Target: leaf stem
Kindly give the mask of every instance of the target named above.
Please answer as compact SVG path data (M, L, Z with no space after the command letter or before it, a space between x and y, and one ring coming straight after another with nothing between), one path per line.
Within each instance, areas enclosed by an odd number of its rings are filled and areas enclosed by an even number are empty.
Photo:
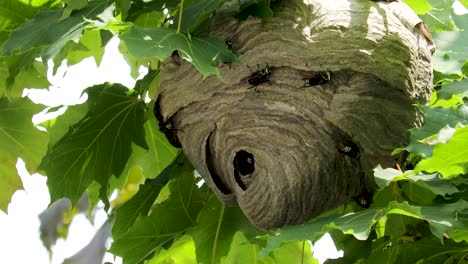
M305 263L304 262L304 252L305 244L305 240L302 241L302 245L301 260L301 264Z
M179 17L177 29L177 33L180 33L181 25L182 18L183 12L183 10L184 0L181 0L180 8L179 13Z
M213 245L212 254L212 258L211 263L214 264L216 263L216 255L217 243L220 230L221 225L223 218L224 213L225 205L222 205L219 219L215 235L215 239Z

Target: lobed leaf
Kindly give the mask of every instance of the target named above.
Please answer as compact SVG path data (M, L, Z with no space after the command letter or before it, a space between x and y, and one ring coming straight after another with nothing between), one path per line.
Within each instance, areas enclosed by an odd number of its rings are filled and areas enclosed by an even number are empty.
M40 167L48 175L48 184L52 202L62 197L68 197L74 205L83 192L93 180L101 185L100 197L107 204L109 178L113 175L120 176L132 152L132 142L147 149L143 130L145 107L144 102L140 100L125 87L118 84L104 84L91 87L86 90L89 96L88 101L88 112L79 122L71 126L67 133L50 149L42 160Z
M194 177L190 166L186 166L177 179L169 183L170 194L169 198L159 204L155 204L152 208L149 216L140 217L128 231L125 235L115 240L110 250L114 254L121 256L124 264L130 263L135 264L141 263L151 257L152 253L169 243L189 229L196 225L196 218L205 203L204 195L199 190Z
M332 215L314 220L305 224L293 226L286 226L282 228L273 236L269 236L266 247L260 252L260 257L265 257L274 249L281 245L284 241L305 240L315 240L329 230L336 229L340 230L345 234L351 234L359 240L365 240L369 235L372 227L376 220L382 216L382 209L368 209L363 211L350 213L343 215Z
M4 97L0 98L0 146L3 146L0 150L0 179L2 179L2 184L0 184L0 210L6 210L12 194L18 189L22 188L22 184L16 169L16 162L19 157L23 159L29 172L35 172L37 166L46 149L47 141L47 136L45 132L40 131L35 128L32 122L32 116L42 110L41 106L33 103L27 98L19 98L10 100Z
M447 143L440 143L435 146L433 154L431 157L421 161L415 168L414 172L417 173L424 171L430 173L438 172L445 178L449 178L468 173L468 126L461 128L456 128L455 134L453 136Z

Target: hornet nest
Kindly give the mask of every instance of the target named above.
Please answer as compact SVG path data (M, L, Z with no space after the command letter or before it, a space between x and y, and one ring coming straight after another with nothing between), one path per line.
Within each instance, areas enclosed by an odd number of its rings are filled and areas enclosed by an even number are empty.
M234 52L245 64L227 63L219 66L224 82L213 76L205 78L188 62L173 57L161 68L161 81L155 109L163 130L174 145L180 146L200 174L222 202L230 206L238 205L253 224L265 230L289 224L299 224L356 197L364 197L363 206L369 205L371 193L374 186L372 169L377 165L391 166L394 159L390 154L394 148L407 143L407 129L421 120L413 104L426 102L432 89L431 53L434 48L430 34L422 22L405 3L397 2L378 2L359 0L286 0L281 3L271 20L266 21L253 17L241 22L220 11L210 20L210 34L225 39Z

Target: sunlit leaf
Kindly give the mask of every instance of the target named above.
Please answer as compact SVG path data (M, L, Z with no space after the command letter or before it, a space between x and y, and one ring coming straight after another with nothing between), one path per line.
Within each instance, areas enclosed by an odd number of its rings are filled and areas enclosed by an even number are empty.
M197 262L195 252L195 244L190 236L184 235L173 243L169 249L163 249L156 255L151 259L147 261L147 264L174 264L178 263L189 264L196 264Z
M40 167L48 177L48 183L52 202L62 197L68 197L74 204L93 180L101 184L100 195L101 199L106 202L108 195L108 186L109 178L113 175L120 176L131 154L132 141L142 147L147 148L143 130L145 105L136 95L122 85L103 84L91 87L86 90L88 94L88 113L77 123L71 126L67 133L49 150L43 159Z
M432 154L433 146L420 143L420 141L436 134L443 128L446 126L455 127L459 123L464 124L468 124L468 105L463 105L457 109L449 108L431 108L427 106L417 106L424 114L424 125L421 127L410 129L410 144L404 149L408 151L422 155L429 158Z
M42 107L33 103L27 98L20 98L10 100L6 98L0 98L0 165L1 163L0 178L3 184L0 184L0 209L5 210L10 200L11 195L18 189L23 186L16 170L16 164L18 157L23 159L29 172L35 172L37 166L46 149L47 141L47 134L36 129L33 125L32 120L32 116L42 110Z
M139 189L139 185L143 183L145 178L143 174L140 166L135 165L129 169L127 174L119 177L125 179L123 185L119 189L118 196L111 201L111 208L116 208L125 203L137 193ZM113 188L111 179L110 188L111 189Z
M113 237L116 239L123 236L133 225L138 218L142 216L147 216L162 188L172 179L182 174L189 174L193 169L192 165L182 156L180 156L171 163L155 180L147 180L144 185L140 185L138 193L122 206L116 210L116 219L112 229Z
M85 8L74 13L67 18L61 21L62 13L60 9L40 11L34 18L13 31L8 39L4 44L2 54L9 55L16 53L23 53L34 48L43 48L42 57L51 58L60 53L69 40L77 40L81 35L83 30L89 22L85 19L96 19L96 16L103 12L113 1L105 1L91 1Z
M54 57L54 73L61 64L62 60L66 59L66 62L68 66L76 64L80 62L85 58L89 57L93 57L95 62L99 66L104 53L105 43L106 45L109 38L102 35L109 34L109 32L97 29L93 29L89 30L84 30L82 35L78 43L71 41L67 42L64 48L61 53Z
M404 2L410 6L417 14L424 14L428 12L433 8L427 0L403 0L403 2Z
M421 161L415 168L415 174L424 171L431 173L438 172L444 177L447 178L468 173L468 126L461 128L457 128L452 138L446 143L440 143L435 146L433 154L430 158Z
M152 111L148 111L150 115L144 125L146 141L149 149L145 149L138 146L133 146L133 150L128 162L127 163L127 168L123 171L126 171L133 166L139 166L142 170L145 178L154 178L158 175L173 161L177 154L177 149L172 146L166 139L164 134L159 131L156 119L153 115ZM152 103L148 104L148 108L152 110Z
M459 0L460 4L461 2L465 8L468 8L468 0Z
M195 243L198 263L208 263L219 262L219 259L227 255L234 235L237 231L242 231L248 238L252 238L258 234L264 234L260 230L256 229L248 220L238 207L227 207L221 204L221 203L213 193L209 201L200 213L196 227L187 233L192 236Z

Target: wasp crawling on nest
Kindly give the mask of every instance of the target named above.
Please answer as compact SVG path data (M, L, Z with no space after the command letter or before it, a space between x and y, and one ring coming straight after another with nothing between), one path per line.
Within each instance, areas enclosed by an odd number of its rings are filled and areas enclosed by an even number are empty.
M249 76L243 79L245 80L253 87L257 86L263 83L267 82L271 84L269 80L271 76L272 72L269 66L267 64L264 68L254 72Z
M168 118L165 122L160 112L159 96L158 98L155 102L153 110L155 116L158 122L159 130L163 133L164 133L169 142L175 147L177 148L181 148L181 145L177 135L178 130L175 128L172 117Z

